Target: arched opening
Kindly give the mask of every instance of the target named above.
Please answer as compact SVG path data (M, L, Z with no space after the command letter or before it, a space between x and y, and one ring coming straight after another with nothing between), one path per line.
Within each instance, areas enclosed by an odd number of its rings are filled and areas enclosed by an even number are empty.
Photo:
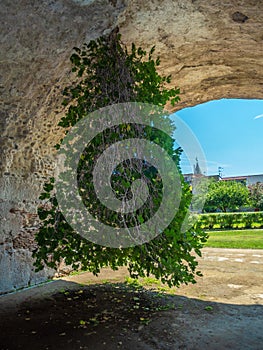
M199 142L204 152L207 163L207 175L219 175L222 177L233 177L263 174L263 140L262 136L263 126L263 100L255 99L220 99L197 105L193 107L185 108L175 113L189 126ZM181 166L183 173L193 172L188 160L183 154ZM191 163L195 162L195 159L190 159ZM195 154L194 158L198 157Z

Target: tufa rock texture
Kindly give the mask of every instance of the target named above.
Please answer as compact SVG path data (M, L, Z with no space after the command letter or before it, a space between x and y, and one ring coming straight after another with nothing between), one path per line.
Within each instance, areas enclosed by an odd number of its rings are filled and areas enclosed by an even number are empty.
M62 130L56 125L63 112L61 105L63 87L69 84L72 78L69 58L73 48L109 32L119 25L123 40L128 46L133 42L147 49L154 45L161 60L160 72L172 75L172 84L181 87L181 102L176 106L175 110L207 101L222 98L262 98L263 92L263 2L256 0L226 0L220 1L210 0L155 0L148 2L140 0L45 0L38 1L26 0L15 1L2 0L0 6L1 49L0 54L0 80L1 98L0 119L1 143L0 216L0 292L6 292L45 280L54 273L49 269L35 275L31 255L35 244L33 238L38 226L36 211L39 204L38 197L45 179L53 174L55 165L55 151L53 147L62 136Z
M69 59L73 46L79 46L113 29L116 25L119 16L125 5L121 0L116 2L98 1L45 0L37 1L26 0L16 1L3 0L0 5L1 37L0 68L1 107L0 111L1 145L0 210L0 292L5 292L40 282L52 275L54 271L48 270L35 274L31 254L35 246L33 238L38 226L36 213L39 203L38 198L44 181L53 174L54 166L54 146L62 136L62 132L57 123L60 117L63 86L68 85L71 78L71 65Z
M172 75L172 85L178 85L181 90L181 102L176 106L176 110L189 106L215 99L226 98L262 98L263 94L263 2L255 0L226 0L220 1L212 0L172 1L168 0L145 2L138 0L129 1L125 19L121 26L121 32L125 43L129 44L133 41L145 48L156 44L156 50L161 58L161 72Z

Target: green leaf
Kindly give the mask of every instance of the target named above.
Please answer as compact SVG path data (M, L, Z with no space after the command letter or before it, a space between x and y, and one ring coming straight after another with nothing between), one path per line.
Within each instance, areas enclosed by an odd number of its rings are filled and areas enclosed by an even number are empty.
M46 265L55 269L63 260L74 269L81 267L98 276L102 267L109 267L115 270L120 266L127 266L131 277L136 279L151 275L170 286L177 286L181 283L194 283L196 273L196 258L191 256L192 250L199 254L206 238L200 227L192 228L190 232L181 233L181 227L192 198L189 188L182 178L182 193L180 206L175 217L166 229L149 242L136 246L121 248L103 247L85 239L72 229L59 209L58 202L53 193L54 177L44 185L39 199L46 200L47 210L40 208L38 212L40 227L36 235L37 249L33 252L36 267L39 271ZM107 37L101 37L86 44L81 48L74 47L70 60L75 78L63 91L63 101L64 115L57 124L65 130L65 135L77 122L91 113L111 104L130 102L144 102L164 107L168 103L173 105L179 101L180 90L176 88L169 89L166 85L172 83L172 77L159 75L157 68L161 63L160 58L154 59L155 45L150 49L149 53L132 43L130 51L122 42L120 34ZM135 128L130 124L125 124L92 140L87 146L77 169L77 176L85 174L83 182L79 184L79 189L83 188L83 201L90 212L97 218L105 221L104 224L120 225L120 214L105 209L98 200L94 191L91 170L94 164L104 149L126 137L148 139L163 148L172 158L179 170L180 152L174 149L175 140L170 137L163 137L161 132L154 131L152 127L144 128ZM150 207L125 217L125 225L141 225L153 215L161 203L162 197L158 193L162 190L161 182L148 164L143 172L149 183L149 193ZM141 173L122 166L118 175L112 176L112 185L115 195L120 197L129 192L132 181L141 177ZM169 119L160 116L162 124L173 133L174 127ZM89 320L89 324L96 325L99 321L97 315ZM131 285L135 288L141 288L137 280ZM80 326L86 327L86 321L80 319ZM140 308L139 300L135 299L135 307ZM142 317L140 321L147 324L148 319ZM59 149L63 139L54 148Z

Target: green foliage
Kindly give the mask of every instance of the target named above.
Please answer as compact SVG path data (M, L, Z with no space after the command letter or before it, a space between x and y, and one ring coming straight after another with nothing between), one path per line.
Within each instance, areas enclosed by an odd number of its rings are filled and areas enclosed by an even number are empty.
M205 203L204 208L204 212L211 212L215 211L219 209L223 212L230 211L237 211L241 207L247 205L249 202L249 192L247 188L244 184L233 181L219 181L215 182L211 182L209 186L208 192Z
M63 94L65 98L63 104L67 107L70 102L74 101L69 107L66 116L61 119L59 126L66 127L72 126L85 115L100 108L117 103L128 102L143 102L160 106L164 106L168 101L173 105L179 101L179 88L166 89L165 85L171 81L171 76L160 76L155 68L160 64L159 58L153 59L154 48L153 46L148 55L141 47L137 48L132 43L131 53L121 42L120 34L116 34L113 36L103 37L84 45L82 49L74 48L74 52L70 59L73 65L72 71L75 72L78 78L72 85L64 89Z
M249 191L249 198L252 205L255 209L259 210L263 210L263 183L258 182L258 183L251 185L248 187Z
M196 258L191 254L192 250L201 256L200 250L206 240L206 234L198 227L190 229L184 233L180 230L188 209L191 199L191 194L188 186L180 174L182 194L179 210L166 230L149 242L138 246L127 248L112 248L98 245L86 240L75 232L67 222L60 211L53 187L54 179L46 183L40 198L45 201L38 211L41 225L36 237L38 247L34 253L36 269L40 270L45 265L56 268L62 259L74 269L80 269L91 271L96 275L100 272L101 268L108 266L115 270L120 266L127 266L132 278L144 277L152 274L158 279L170 286L176 286L182 283L195 282L195 275L201 274L196 270L197 264ZM153 59L154 47L147 53L133 44L130 53L122 43L119 34L115 33L107 37L102 37L86 45L81 49L75 48L71 60L73 66L72 71L76 73L76 81L63 92L65 98L63 104L66 108L66 113L58 124L67 130L89 113L111 104L136 101L162 106L169 102L173 104L179 100L179 88L166 89L165 85L170 82L170 77L163 77L158 74L156 68L160 63L159 58ZM105 133L94 138L92 144L87 147L79 163L78 176L80 186L86 186L83 199L88 209L101 220L108 220L114 223L115 218L112 214L103 212L92 191L92 182L89 176L89 161L94 162L104 148L118 140L122 135L141 137L145 137L165 148L179 168L180 150L173 147L174 141L169 137L163 137L160 131L152 131L143 126L135 131L132 124L121 124L110 130L110 134ZM116 177L112 176L112 186L119 198L125 194L130 187L132 182L139 177L138 173L131 171L125 178L121 176ZM153 204L159 204L161 199L159 195L162 183L158 184L158 173L146 163L142 174L147 180L149 186L158 185L159 189L153 197ZM153 214L146 211L138 215L139 222L146 220L148 216ZM130 168L123 164L116 170L120 175ZM56 148L60 147L59 143Z
M240 212L236 213L219 213L201 214L199 217L198 222L204 230L217 229L226 229L249 228L263 228L263 212Z

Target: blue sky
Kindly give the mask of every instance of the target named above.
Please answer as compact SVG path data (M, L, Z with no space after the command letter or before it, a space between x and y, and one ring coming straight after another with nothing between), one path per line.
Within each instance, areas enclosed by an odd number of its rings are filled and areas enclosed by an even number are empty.
M259 174L263 174L263 100L224 99L209 102L181 110L176 112L176 116L183 120L192 131L201 145L207 162L207 175L218 174L218 167L223 167L223 177L231 176ZM191 159L190 163L185 154L182 154L181 166L183 173L188 173L192 172L192 165L195 159ZM191 157L196 157L193 153Z

